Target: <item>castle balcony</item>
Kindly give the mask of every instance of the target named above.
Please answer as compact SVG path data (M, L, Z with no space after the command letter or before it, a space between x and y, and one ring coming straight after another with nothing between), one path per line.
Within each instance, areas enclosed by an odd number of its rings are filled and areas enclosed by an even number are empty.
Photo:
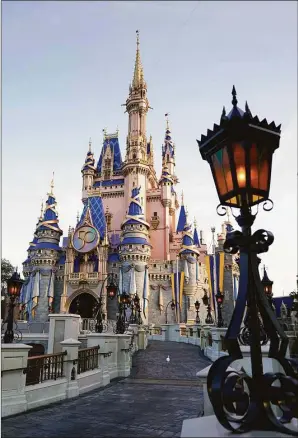
M101 279L101 273L96 272L86 273L83 272L79 273L72 273L68 275L68 281L72 284L77 284L82 281L86 281L87 282L91 285L92 284L97 284Z

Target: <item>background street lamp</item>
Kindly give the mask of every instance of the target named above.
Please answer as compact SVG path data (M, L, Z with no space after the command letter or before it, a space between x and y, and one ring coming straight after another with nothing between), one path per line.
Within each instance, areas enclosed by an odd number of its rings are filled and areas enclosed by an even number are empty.
M16 270L13 274L11 278L7 280L7 293L10 299L7 318L5 322L7 323L7 327L4 336L4 343L12 343L14 339L13 323L14 321L14 310L17 301L20 295L20 292L24 281L20 279L20 275Z
M203 295L202 300L203 304L207 307L207 315L205 321L206 324L210 325L214 324L214 321L212 317L211 310L210 299L207 294L207 292L205 289L204 293L204 297Z
M112 301L117 294L118 289L119 289L117 284L115 280L114 279L114 275L112 272L111 274L107 274L107 275L102 284L99 298L94 310L95 314L96 323L95 326L95 331L98 333L102 333L104 328L103 320L105 319L105 315L102 312L102 295L105 283L107 282L107 295Z
M126 310L128 306L129 306L131 302L131 298L129 294L128 295L125 291L120 295L119 296L119 301L120 299L119 306L118 315L116 325L116 333L119 334L124 334L127 328L128 324L126 314Z
M265 230L251 231L256 215L252 213L252 207L262 202L264 211L270 211L273 207L273 202L269 199L272 159L274 151L279 147L280 135L280 126L276 126L274 122L268 124L267 120L260 121L257 116L253 117L247 103L244 111L237 107L236 90L233 86L233 108L227 116L224 108L219 125L217 125L198 141L202 158L210 164L220 203L217 209L219 215L226 215L225 206L239 208L241 214L235 218L242 231L228 231L224 245L225 252L236 255L240 249L240 279L239 290L235 307L225 338L229 355L219 359L212 364L207 379L208 393L216 416L221 425L230 431L241 432L253 429L271 429L297 436L297 429L293 430L290 423L292 418L298 418L298 380L290 361L286 356L288 340L274 314L264 293L258 269L258 254L267 252L274 239L273 234ZM227 373L227 369L234 361L243 357L238 340L246 306L249 308L251 340L250 344L251 364L251 374ZM276 359L285 373L263 373L261 342L261 323L259 315L261 315L265 331L270 340L269 357ZM271 405L276 405L281 415L275 415Z
M171 305L172 312L173 310L174 312L176 305L175 307L175 302L176 301L173 300L169 301L166 307L165 316L165 323L168 324L167 315L168 306Z
M194 303L196 311L196 323L198 324L200 323L200 319L199 314L200 304L198 300L197 299L195 303Z
M219 292L218 292L215 297L216 299L218 312L217 323L217 327L222 328L220 327L224 327L224 321L222 317L222 305L224 298L223 294L222 294Z

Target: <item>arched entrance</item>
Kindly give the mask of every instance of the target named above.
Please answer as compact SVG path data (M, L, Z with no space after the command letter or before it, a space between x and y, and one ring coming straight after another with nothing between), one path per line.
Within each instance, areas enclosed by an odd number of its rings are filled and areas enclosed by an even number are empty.
M91 294L87 293L81 293L81 294L74 298L70 305L69 309L69 313L75 314L79 314L82 318L86 318L90 319L94 317L94 308L97 303L97 301Z

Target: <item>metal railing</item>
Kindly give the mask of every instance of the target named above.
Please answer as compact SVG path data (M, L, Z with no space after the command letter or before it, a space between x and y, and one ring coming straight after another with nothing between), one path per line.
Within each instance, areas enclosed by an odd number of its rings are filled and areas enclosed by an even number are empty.
M77 373L80 374L84 372L98 368L99 356L99 352L100 346L96 346L96 347L81 349L78 352L78 368Z
M64 377L64 357L68 353L66 352L56 354L52 354L36 356L28 357L28 362L27 367L24 371L26 374L26 386L33 385L49 380L55 380Z
M194 329L190 327L189 330L189 336L192 337L193 337L193 331Z

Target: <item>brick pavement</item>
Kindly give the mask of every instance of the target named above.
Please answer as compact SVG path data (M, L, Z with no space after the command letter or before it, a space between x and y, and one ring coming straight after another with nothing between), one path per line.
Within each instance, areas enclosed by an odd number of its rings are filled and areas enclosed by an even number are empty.
M86 394L76 399L69 400L45 408L2 420L1 434L3 438L31 438L77 437L86 436L91 437L180 437L183 419L197 417L202 405L202 387L195 384L196 380L195 373L210 363L200 352L199 348L194 346L170 342L151 341L146 351L140 351L135 354L133 360L133 370L129 379L115 379L109 386ZM171 361L168 366L165 360L169 353Z

